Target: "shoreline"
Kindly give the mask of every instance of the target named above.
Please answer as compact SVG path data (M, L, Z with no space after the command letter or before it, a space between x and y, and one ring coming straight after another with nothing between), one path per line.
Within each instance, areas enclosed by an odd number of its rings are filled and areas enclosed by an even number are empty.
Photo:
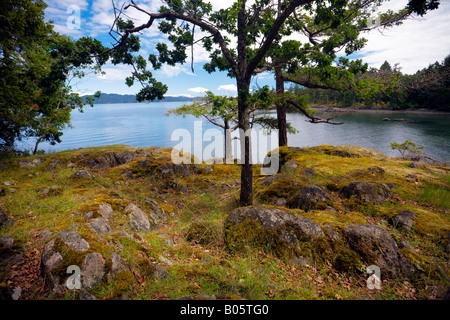
M437 110L427 109L423 108L417 109L405 109L401 110L381 109L352 108L344 108L321 106L310 106L311 111L312 110L325 112L346 113L363 113L386 114L421 114L442 115L446 115L450 116L450 112Z

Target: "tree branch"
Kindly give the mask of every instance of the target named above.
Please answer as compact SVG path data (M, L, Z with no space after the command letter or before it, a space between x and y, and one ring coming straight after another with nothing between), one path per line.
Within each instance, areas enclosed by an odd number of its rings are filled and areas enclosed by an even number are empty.
M310 113L296 102L291 100L286 100L286 102L294 106L295 107L302 113L307 117L309 118L311 123L325 123L335 125L341 125L344 123L332 122L330 121L335 119L333 118L322 119L317 117L316 117Z

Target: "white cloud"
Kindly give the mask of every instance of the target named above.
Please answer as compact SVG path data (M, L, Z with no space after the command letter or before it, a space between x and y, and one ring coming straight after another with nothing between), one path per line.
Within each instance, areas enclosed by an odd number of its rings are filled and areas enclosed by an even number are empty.
M448 17L450 13L450 6L445 2L441 2L440 8L428 13L422 18L415 18L409 19L401 25L382 32L374 31L364 36L368 41L367 45L360 52L363 56L363 60L373 67L379 68L386 59L392 64L399 63L403 73L411 74L437 61L442 61L450 52L450 38L447 31L450 30L450 21Z
M124 82L125 84L125 80L127 76L128 77L132 75L133 70L132 66L126 65L119 65L115 66L111 65L106 66L101 69L106 73L103 75L100 74L96 75L97 80L98 79L106 82L110 82L120 80Z
M161 69L158 71L158 75L163 77L170 78L175 77L183 73L188 75L195 76L195 74L188 68L184 66L179 65L173 66L167 65L163 65Z
M217 88L218 91L228 91L237 92L237 86L233 84L230 84L226 85L222 85Z
M188 91L190 92L199 93L203 93L207 91L208 91L208 89L200 87L197 87L193 88L189 88Z

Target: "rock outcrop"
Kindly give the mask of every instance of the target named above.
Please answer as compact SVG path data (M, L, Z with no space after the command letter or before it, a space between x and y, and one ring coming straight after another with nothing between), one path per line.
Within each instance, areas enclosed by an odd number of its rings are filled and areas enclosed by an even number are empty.
M308 242L317 238L325 236L319 225L313 221L307 218L299 216L295 216L286 211L274 208L268 208L260 206L238 208L231 212L225 222L225 242L228 249L232 251L239 250L248 245L259 248L270 248L273 252L279 256L302 256L302 242Z
M346 187L342 188L342 193L348 198L353 196L357 199L364 203L369 203L380 204L389 198L391 194L388 190L387 186L383 186L382 184L365 182L353 181Z
M303 211L308 211L314 209L325 209L332 204L331 199L325 190L319 186L314 185L310 186L306 186L301 189L298 194L297 194L287 202L287 205L292 208L299 208L305 210Z

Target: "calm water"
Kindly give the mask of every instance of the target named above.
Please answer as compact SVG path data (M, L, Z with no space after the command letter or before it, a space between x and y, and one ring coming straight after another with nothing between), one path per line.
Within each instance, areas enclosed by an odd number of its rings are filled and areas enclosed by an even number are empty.
M398 156L398 152L390 149L390 142L402 143L407 139L425 147L424 151L434 158L446 161L450 160L450 115L384 114L344 114L336 120L345 124L339 126L324 124L310 124L303 115L291 114L287 118L300 133L288 136L288 141L290 146L306 147L326 144L335 145L354 145L371 148L380 151L389 156ZM119 104L95 105L94 109L87 106L83 114L74 110L71 122L74 127L65 129L61 144L53 146L47 143L42 143L39 148L48 151L59 151L77 148L118 144L124 144L139 147L149 147L153 146L168 147L173 147L180 143L178 139L171 141L172 132L177 129L186 129L193 134L195 122L200 120L193 117L184 117L164 116L168 109L182 106L183 102L169 103ZM385 122L381 120L386 117L393 119L404 118L421 121L419 123ZM209 129L219 129L204 119L201 124L203 133ZM192 138L192 149L202 143L200 139ZM203 146L209 144L204 141ZM193 149L194 154L198 156Z

